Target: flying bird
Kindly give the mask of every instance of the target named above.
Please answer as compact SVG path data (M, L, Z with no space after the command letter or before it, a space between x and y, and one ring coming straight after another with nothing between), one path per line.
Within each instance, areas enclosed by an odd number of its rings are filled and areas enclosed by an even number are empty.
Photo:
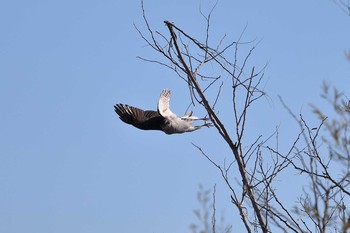
M114 105L115 112L118 114L120 119L124 122L132 125L137 128L144 130L160 130L168 134L180 134L186 132L191 132L199 129L204 126L209 127L213 124L205 122L210 119L207 118L200 118L193 116L191 111L182 117L179 117L174 113L170 110L169 104L171 95L169 89L164 89L161 93L159 98L157 111L149 110L144 110L124 104L118 104ZM204 121L204 124L197 126L192 125L193 121L198 121L196 120L200 120Z

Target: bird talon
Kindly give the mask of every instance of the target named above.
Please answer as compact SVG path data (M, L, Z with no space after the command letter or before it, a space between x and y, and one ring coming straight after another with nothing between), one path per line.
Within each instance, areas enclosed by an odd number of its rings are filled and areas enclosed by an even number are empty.
M204 126L208 127L208 128L213 126L213 124L211 123L205 123Z

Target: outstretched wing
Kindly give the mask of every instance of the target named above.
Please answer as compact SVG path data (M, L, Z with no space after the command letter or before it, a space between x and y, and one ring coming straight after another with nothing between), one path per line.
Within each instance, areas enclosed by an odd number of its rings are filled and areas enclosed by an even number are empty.
M116 104L115 106L114 104L115 111L119 116L120 119L124 122L128 124L130 124L140 129L147 130L162 130L161 126L163 125L165 120L157 111L153 111L149 110L145 111L141 109L124 104Z
M170 90L166 89L164 89L161 94L159 98L158 105L158 113L164 117L165 118L174 118L178 117L170 110L169 104L171 95L170 93Z

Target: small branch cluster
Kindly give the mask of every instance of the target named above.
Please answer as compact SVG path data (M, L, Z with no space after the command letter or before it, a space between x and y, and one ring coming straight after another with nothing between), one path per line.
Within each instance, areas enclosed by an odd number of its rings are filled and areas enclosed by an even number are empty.
M199 209L194 210L194 214L199 222L198 224L191 224L190 227L193 233L230 233L233 227L229 225L225 225L224 217L222 216L218 221L216 210L216 185L214 185L213 190L210 189L206 190L201 186L199 186L199 190L197 193L197 200L200 205ZM210 196L212 192L212 198Z

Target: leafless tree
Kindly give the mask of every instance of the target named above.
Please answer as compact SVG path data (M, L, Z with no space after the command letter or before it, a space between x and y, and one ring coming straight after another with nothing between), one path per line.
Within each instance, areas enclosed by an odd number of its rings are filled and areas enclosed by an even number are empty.
M311 105L314 113L320 120L320 125L315 127L310 127L300 114L299 118L281 101L299 125L302 133L302 148L295 147L295 153L297 156L291 163L294 169L310 183L299 197L298 202L293 211L300 216L305 216L309 223L303 223L309 232L348 232L350 229L350 213L347 209L347 204L350 200L350 191L349 187L350 183L350 138L348 132L350 128L350 115L348 110L349 102L344 101L344 94L338 92L334 87L332 92L329 85L323 83L322 99L323 97L334 110L328 114L334 114L333 119L329 119L320 107Z
M225 220L223 215L221 215L220 219L217 219L216 202L216 185L214 185L213 190L209 189L205 190L201 184L197 193L197 200L200 205L199 209L194 210L195 215L199 223L193 223L190 227L193 233L231 233L232 229L232 225L226 225Z
M211 19L214 8L206 15L202 13L206 24L206 28L201 39L196 38L171 21L165 21L167 32L161 32L154 30L150 25L142 2L143 17L146 28L145 32L135 26L140 35L150 48L161 55L159 59L139 58L146 61L157 63L174 71L187 87L191 98L191 104L203 107L218 133L226 143L231 152L230 160L215 161L201 146L193 144L202 154L217 170L230 191L230 198L247 232L270 232L274 229L279 228L286 232L325 232L332 227L337 232L346 232L350 224L349 214L346 210L346 200L349 196L349 177L350 161L349 154L350 148L348 135L349 125L342 131L338 126L338 133L343 132L342 136L345 141L337 141L344 151L336 150L329 140L321 140L319 135L323 128L335 130L319 111L321 121L317 127L310 127L301 116L297 117L289 110L300 126L300 133L293 138L288 149L282 153L278 146L279 137L278 130L266 139L260 136L248 145L246 125L249 119L249 113L256 102L266 96L262 86L264 75L265 67L258 69L250 62L255 49L254 42L243 42L244 31L235 41L227 41L225 34L213 46L211 39ZM293 172L305 177L310 181L310 185L304 189L304 193L298 198L299 204L293 209L288 209L286 204L291 202L276 192L277 180L284 171ZM219 108L223 90L229 90L230 95L229 100L230 104L223 109ZM333 172L333 158L338 161L347 162L343 172ZM329 146L329 154L323 155L319 145L321 141ZM223 112L230 115L228 122L223 116ZM212 232L215 232L215 221L211 223L214 227ZM267 144L271 141L275 142L271 145Z

